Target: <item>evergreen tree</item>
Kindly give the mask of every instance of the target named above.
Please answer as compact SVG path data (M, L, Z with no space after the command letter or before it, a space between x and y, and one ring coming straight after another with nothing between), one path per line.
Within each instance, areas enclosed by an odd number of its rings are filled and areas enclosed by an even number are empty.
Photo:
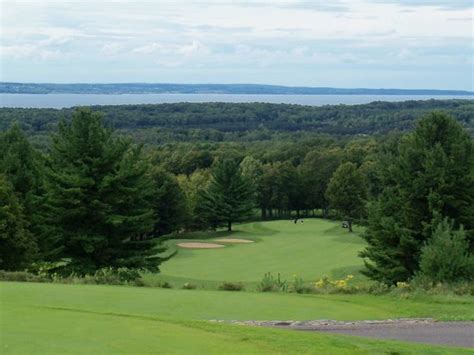
M337 210L348 222L348 226L349 232L352 232L352 221L354 218L359 219L364 216L365 208L365 202L367 193L364 178L362 174L354 163L342 163L334 173L328 185L326 195L331 207Z
M469 281L474 279L474 255L469 252L469 246L463 228L456 230L453 229L453 225L446 218L437 225L431 240L421 249L419 276L435 283L441 282L445 282L449 283L461 281Z
M44 160L40 153L35 151L22 131L19 125L15 123L5 132L0 135L0 174L4 174L12 185L13 190L22 208L23 214L28 222L27 230L36 238L40 235L43 221L42 217L44 194L44 172L42 167ZM42 249L48 247L38 240Z
M151 175L153 181L155 190L152 199L152 206L155 213L154 235L156 236L170 233L174 231L178 231L184 224L186 216L186 203L184 194L177 181L175 176L167 172L161 168L154 168Z
M474 147L472 139L459 123L443 113L433 113L419 122L415 131L400 140L396 151L386 155L379 174L383 190L377 199L370 204L369 210L368 227L364 236L369 245L360 255L366 259L366 275L372 278L389 284L410 279L419 268L420 252L423 245L428 242L433 234L437 224L436 216L448 217L454 221L454 228L464 225L466 236L473 246L474 211Z
M26 267L33 259L37 250L35 241L28 229L28 225L23 213L22 207L16 196L12 185L8 180L5 175L0 175L0 269L9 270L17 270Z
M88 272L104 266L137 268L142 267L154 269L160 261L157 257L151 257L155 243L145 238L153 229L154 219L150 204L153 186L148 173L149 166L142 158L141 147L134 146L127 140L115 137L110 129L104 128L102 124L102 115L85 109L75 110L70 124L60 122L58 132L53 138L49 179L48 211L50 215L50 234L57 238L59 256L71 259L70 267L79 272Z
M243 220L251 215L254 207L254 192L248 180L243 176L238 163L234 160L224 160L217 163L212 170L211 179L208 188L202 194L202 204L201 208L205 211L205 215L212 225L217 225L226 224L229 232L232 230L232 223Z

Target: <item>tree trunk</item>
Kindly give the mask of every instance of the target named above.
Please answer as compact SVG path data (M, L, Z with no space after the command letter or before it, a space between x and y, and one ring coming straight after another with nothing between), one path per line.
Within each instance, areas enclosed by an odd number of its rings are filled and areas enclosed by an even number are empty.
M349 219L347 220L348 224L348 230L351 234L353 232L352 225L352 219Z
M232 230L232 222L230 221L228 221L228 232L231 232Z
M262 207L261 210L261 216L262 220L265 220L267 216L266 215L266 208Z

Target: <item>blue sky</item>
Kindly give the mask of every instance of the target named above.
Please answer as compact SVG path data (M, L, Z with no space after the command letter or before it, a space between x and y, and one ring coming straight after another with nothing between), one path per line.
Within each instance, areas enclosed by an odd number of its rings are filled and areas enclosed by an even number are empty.
M33 2L1 0L1 63L0 80L28 82L162 82L185 83L256 83L307 86L460 89L473 90L474 72L474 8L471 1L457 0L361 0L307 1L303 0L209 1L37 1Z

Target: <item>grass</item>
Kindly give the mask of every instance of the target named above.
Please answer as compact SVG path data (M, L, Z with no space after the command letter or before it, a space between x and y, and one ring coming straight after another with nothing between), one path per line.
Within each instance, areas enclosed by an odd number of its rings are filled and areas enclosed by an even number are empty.
M228 236L255 240L254 244L238 244L212 250L193 250L179 249L177 256L162 264L163 275L145 274L146 284L167 280L181 285L187 282L198 285L205 290L192 290L137 287L0 282L0 354L42 353L55 354L92 353L96 354L119 353L169 353L218 354L226 353L261 354L296 354L313 353L336 354L409 354L458 354L469 351L463 349L377 340L313 332L305 332L214 323L208 320L311 320L315 319L358 320L395 318L429 317L441 320L474 320L474 298L467 296L392 294L377 296L365 294L347 295L327 295L249 292L266 272L281 273L283 278L291 280L295 274L307 281L313 281L325 275L337 278L356 273L363 265L357 254L365 245L355 232L352 236L334 222L312 219L296 225L290 221L279 221L238 225L238 232L196 233L179 240L168 240L171 253L176 247L176 243L186 240L206 240ZM246 292L228 292L215 290L222 281L244 282L247 288ZM359 275L358 282L368 282Z
M0 286L1 298L0 311L0 350L3 354L18 353L158 353L322 353L424 353L428 354L463 353L462 349L410 344L400 342L373 340L354 337L209 323L204 321L210 319L310 319L327 318L344 320L431 316L442 319L474 319L474 299L467 297L435 297L415 299L401 299L396 297L360 295L335 295L327 296L244 292L238 293L219 291L174 290L117 286L72 285L55 284L15 283L2 282Z
M315 281L323 276L342 277L348 274L357 274L363 264L357 253L366 245L357 233L350 234L340 227L340 223L318 219L308 219L301 223L296 224L288 220L283 221L259 222L237 225L237 231L232 233L222 232L192 235L193 241L208 241L216 238L229 237L255 240L253 244L227 244L225 248L215 249L185 249L179 248L176 256L161 265L161 275L145 275L144 277L150 284L154 278L179 284L189 282L197 284L205 288L210 287L214 288L223 281L242 282L252 288L260 281L265 273L270 272L276 276L280 272L283 279L291 280L295 274L307 281ZM191 239L171 239L167 243L171 251L175 250L177 243L190 241Z

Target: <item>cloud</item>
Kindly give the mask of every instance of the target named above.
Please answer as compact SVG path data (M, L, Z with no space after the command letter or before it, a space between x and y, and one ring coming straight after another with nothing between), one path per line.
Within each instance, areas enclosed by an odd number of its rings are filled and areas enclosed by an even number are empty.
M453 0L341 0L330 1L300 0L250 1L244 0L210 1L110 1L96 2L88 0L63 3L49 0L27 3L6 0L2 3L1 46L2 76L17 80L26 75L25 68L42 67L37 72L31 71L32 75L50 80L56 75L63 81L83 80L85 71L96 81L103 75L108 75L106 80L133 81L143 78L150 81L164 80L185 82L203 77L207 81L238 81L251 78L278 78L283 83L297 85L313 77L331 77L324 72L334 67L332 75L335 83L349 82L348 71L352 70L380 68L388 73L393 70L408 70L415 84L417 79L422 84L427 75L414 76L421 68L435 78L446 67L463 73L464 86L472 75L473 46L471 1Z
M200 42L195 40L193 40L190 44L186 44L181 46L178 46L176 50L177 52L178 53L188 57L198 54L208 54L210 53L209 49Z
M27 58L35 60L38 59L46 61L49 60L54 60L60 58L62 54L60 50L56 49L55 50L47 49L37 45L31 44L27 44L23 45L18 45L4 46L0 47L0 54L2 57L16 59L22 59Z
M469 9L474 8L474 3L470 0L369 0L375 3L389 3L401 5L406 6L434 6L452 10L461 9Z
M100 51L101 54L108 57L114 56L118 55L121 51L122 50L122 46L120 44L116 43L107 43L103 45Z

